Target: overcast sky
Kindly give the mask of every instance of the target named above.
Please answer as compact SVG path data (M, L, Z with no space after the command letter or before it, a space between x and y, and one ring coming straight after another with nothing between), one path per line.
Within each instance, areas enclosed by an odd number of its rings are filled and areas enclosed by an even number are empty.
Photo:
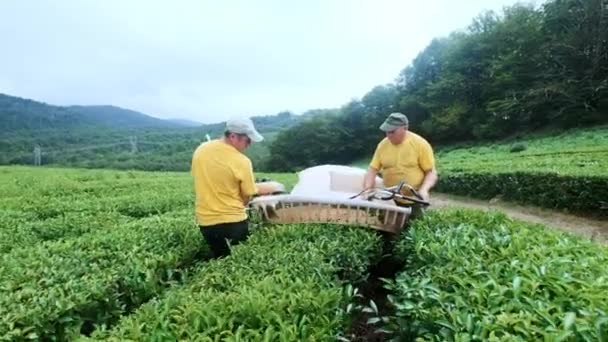
M486 9L499 10L517 2L509 0L379 0L231 1L73 0L0 0L0 93L29 98L57 105L113 104L163 118L188 118L205 123L218 122L232 116L271 115L283 110L290 110L298 114L308 109L339 107L353 98L360 98L377 85L390 83L432 39L466 27L477 14Z

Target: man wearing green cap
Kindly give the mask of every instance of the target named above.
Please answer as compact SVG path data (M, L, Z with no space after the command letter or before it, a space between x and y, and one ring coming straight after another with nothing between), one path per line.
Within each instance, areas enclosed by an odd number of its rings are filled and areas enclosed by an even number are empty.
M429 192L436 183L438 178L435 166L433 150L430 144L422 137L408 130L409 120L403 113L391 113L381 125L380 130L385 131L386 137L377 146L366 175L364 184L365 190L373 187L375 178L378 173L382 174L384 185L388 187L398 185L402 180L414 188L427 202L430 197ZM419 215L419 208L414 207L414 216ZM405 195L412 195L406 192Z

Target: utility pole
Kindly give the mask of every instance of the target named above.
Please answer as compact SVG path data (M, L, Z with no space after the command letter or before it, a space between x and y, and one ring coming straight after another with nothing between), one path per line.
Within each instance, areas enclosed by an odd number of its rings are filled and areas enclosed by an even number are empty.
M34 165L36 166L40 166L41 164L41 148L39 145L35 145L34 148Z
M137 148L137 137L135 136L130 136L129 139L130 139L131 149L131 153L133 154L137 153L138 149Z

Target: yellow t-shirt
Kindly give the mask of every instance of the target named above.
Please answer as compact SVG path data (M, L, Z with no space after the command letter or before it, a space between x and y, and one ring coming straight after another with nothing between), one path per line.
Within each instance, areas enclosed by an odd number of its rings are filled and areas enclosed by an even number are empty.
M398 145L393 145L386 137L378 144L371 162L370 166L382 173L383 181L385 186L390 187L398 184L403 180L408 184L417 189L422 185L426 172L430 171L435 165L434 157L432 148L428 142L420 136L408 130L403 142Z
M197 224L203 226L242 221L247 218L243 197L249 197L256 193L255 179L250 159L235 148L221 140L215 140L201 144L195 151L192 160L191 173L194 179L194 185L196 197L196 207L195 211Z

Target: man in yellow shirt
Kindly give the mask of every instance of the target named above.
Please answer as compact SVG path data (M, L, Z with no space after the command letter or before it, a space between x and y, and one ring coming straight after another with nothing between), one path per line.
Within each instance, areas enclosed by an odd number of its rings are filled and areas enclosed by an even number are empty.
M379 128L386 133L386 137L378 144L365 177L364 185L365 189L371 189L378 173L382 174L384 185L388 187L398 185L402 180L411 185L427 202L430 197L429 192L436 183L438 178L434 158L433 150L430 144L422 137L408 130L409 122L407 117L401 113L391 113ZM420 207L413 206L414 216L420 215ZM398 201L397 205L404 205Z
M211 248L214 257L221 257L230 254L230 249L226 240L230 240L233 245L246 240L249 232L249 225L245 208L252 196L260 192L256 186L251 160L243 153L252 142L259 142L264 139L257 131L250 119L234 119L226 122L225 134L222 138L203 143L194 151L191 168L196 196L195 207L196 221L199 226L203 236Z

